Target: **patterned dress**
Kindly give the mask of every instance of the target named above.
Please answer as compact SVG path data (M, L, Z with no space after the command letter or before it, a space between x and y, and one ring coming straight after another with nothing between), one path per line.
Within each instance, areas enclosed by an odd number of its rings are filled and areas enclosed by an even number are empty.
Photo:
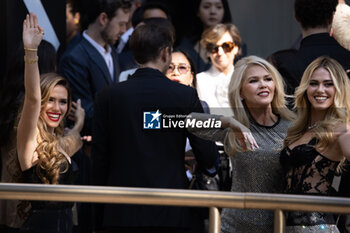
M281 152L281 163L284 169L286 185L285 186L285 192L289 194L294 194L330 196L335 196L339 187L340 176L335 172L339 162L330 160L321 154L315 149L316 139L312 139L308 144L299 145L291 149L287 147ZM329 213L311 212L294 212L287 212L286 224L287 224L286 232L295 233L332 232L336 233L339 232L335 224L336 222L333 215Z

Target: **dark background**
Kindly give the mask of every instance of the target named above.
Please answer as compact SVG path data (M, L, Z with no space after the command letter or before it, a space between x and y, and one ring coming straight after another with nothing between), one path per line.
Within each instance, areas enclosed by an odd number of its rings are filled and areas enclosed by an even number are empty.
M257 55L265 58L270 54L278 50L288 48L293 44L300 34L300 28L294 18L293 7L293 0L263 0L228 0L232 14L233 22L239 29L243 40L247 45L247 55ZM3 77L11 52L15 50L21 40L22 24L25 16L28 12L22 0L0 0L0 56L1 60L0 65L0 80ZM193 0L147 0L150 1L159 1L169 6L169 10L175 27L179 40L191 26L191 15L195 14L193 7ZM41 0L61 44L65 42L65 0ZM87 0L81 0L81 4L87 4ZM348 5L350 0L346 0Z
M15 51L21 42L22 38L23 21L25 17L28 12L24 3L22 0L1 0L0 3L0 21L1 19L0 28L1 33L0 38L0 54L1 58L0 67L1 72L0 74L0 78L2 78L5 72L9 58L11 55L11 51ZM44 7L58 38L60 43L64 43L65 39L65 0L41 0L42 4Z

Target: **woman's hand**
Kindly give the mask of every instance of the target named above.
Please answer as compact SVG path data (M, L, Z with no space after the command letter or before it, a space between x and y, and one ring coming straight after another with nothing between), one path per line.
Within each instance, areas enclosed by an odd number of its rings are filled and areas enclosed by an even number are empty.
M253 151L259 148L258 144L256 143L255 139L252 134L250 130L243 125L241 125L240 130L235 132L236 135L241 145L244 150L253 150Z
M77 102L72 101L72 106L68 116L69 119L75 122L79 120L84 120L85 115L85 111L84 110L81 106L81 100L79 99L78 98Z
M92 136L90 135L86 135L88 136L83 136L80 138L84 141L88 142L92 142Z
M248 128L232 117L224 117L224 116L220 118L220 119L222 123L222 127L225 128L231 128L234 133L235 134L243 149L244 150L254 150L259 148L259 147L254 138L251 132Z
M30 15L27 14L25 21L24 19L23 28L23 40L24 48L27 49L37 49L42 39L44 34L44 30L40 26L38 23L37 16L33 13L28 14Z
M72 101L72 107L69 113L68 118L73 121L75 122L74 128L75 128L80 132L82 128L84 123L85 113L85 112L81 105L81 100L79 99L78 98L77 102Z

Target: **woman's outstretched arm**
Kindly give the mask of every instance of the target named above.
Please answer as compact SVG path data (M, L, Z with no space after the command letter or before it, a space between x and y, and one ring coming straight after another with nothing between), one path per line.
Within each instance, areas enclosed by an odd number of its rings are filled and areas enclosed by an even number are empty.
M38 63L37 49L43 37L43 29L38 25L38 21L36 15L32 13L29 13L23 23L23 42L25 50L25 57L24 55L25 67L24 76L25 92L24 103L17 131L17 149L19 162L22 170L25 170L33 166L35 149L37 145L37 137L38 133L37 124L40 112L41 102L40 77Z
M242 124L232 117L228 117L209 114L192 112L187 118L187 120L206 121L212 119L216 121L221 121L221 129L213 128L206 128L188 127L187 130L197 136L207 140L219 141L224 142L227 135L231 130L239 141L244 151L245 150L254 150L259 148L259 147L254 138L250 130Z

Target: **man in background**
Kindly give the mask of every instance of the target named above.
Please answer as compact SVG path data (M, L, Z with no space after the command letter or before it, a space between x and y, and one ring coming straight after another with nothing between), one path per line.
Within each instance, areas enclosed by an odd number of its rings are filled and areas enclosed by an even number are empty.
M72 92L73 100L81 99L82 105L86 114L86 118L82 135L91 135L91 121L93 114L93 104L96 93L106 87L118 82L118 78L120 72L117 54L113 46L119 38L126 30L126 26L129 16L130 2L127 0L91 0L89 3L89 8L86 13L87 24L87 28L83 33L81 41L68 53L63 56L59 65L59 73L69 81Z
M302 33L302 39L299 50L295 53L291 54L289 58L278 68L284 79L287 85L287 94L294 94L294 90L299 84L304 71L309 64L319 56L326 55L335 59L342 65L344 69L350 69L350 52L341 46L330 34L333 18L338 2L338 0L295 0L294 5L295 17L298 23L300 24Z

